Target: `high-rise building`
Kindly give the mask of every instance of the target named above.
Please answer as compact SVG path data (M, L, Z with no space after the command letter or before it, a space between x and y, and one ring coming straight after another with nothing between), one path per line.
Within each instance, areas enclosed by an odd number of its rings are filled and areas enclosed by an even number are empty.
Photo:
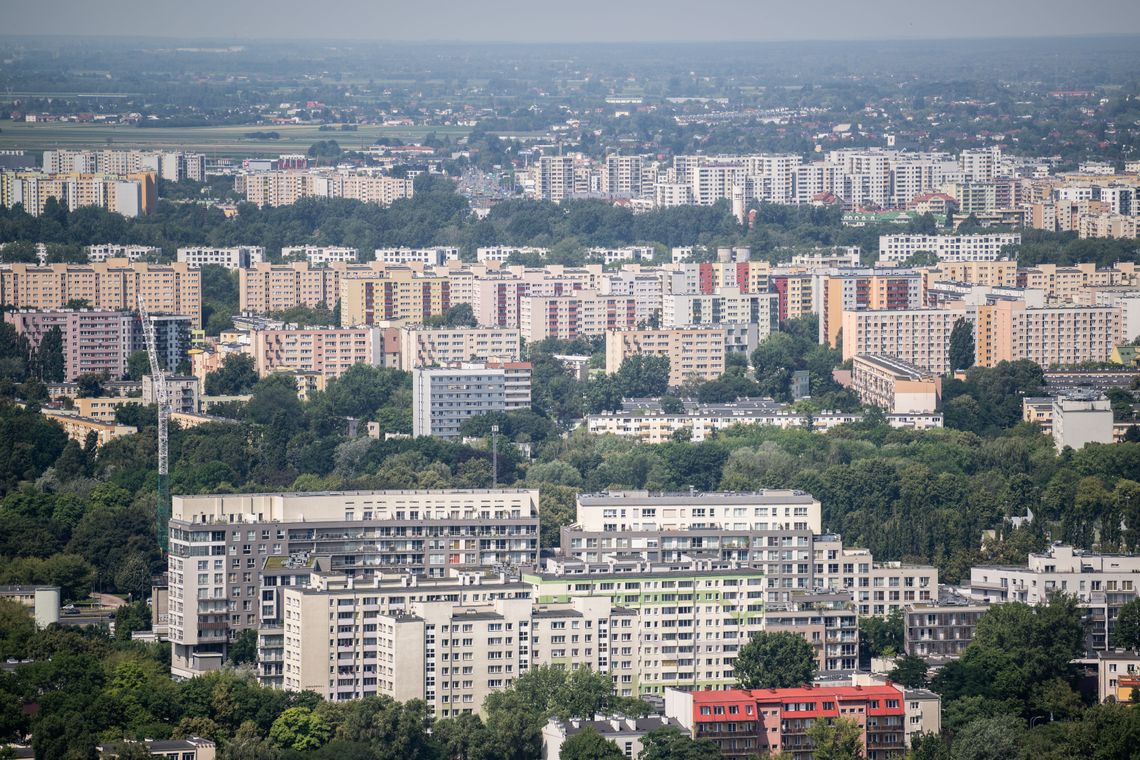
M629 330L624 331L614 330L606 332L606 373L616 373L626 359L634 355L664 357L669 360L669 386L679 387L692 380L702 381L715 379L725 372L726 337L724 328L712 326L697 327Z
M365 582L383 570L433 578L446 578L450 569L485 569L534 564L538 558L538 491L512 489L436 491L381 491L173 496L170 525L169 584L169 620L173 676L188 678L220 667L232 642L242 630L268 629L282 635L282 588L307 585L317 556L326 557L328 569Z
M531 364L523 362L511 362L503 363L488 362L463 364L444 368L417 368L413 370L413 433L418 436L431 436L449 439L460 438L462 423L467 419L495 412L502 412L529 408L531 401L530 382Z

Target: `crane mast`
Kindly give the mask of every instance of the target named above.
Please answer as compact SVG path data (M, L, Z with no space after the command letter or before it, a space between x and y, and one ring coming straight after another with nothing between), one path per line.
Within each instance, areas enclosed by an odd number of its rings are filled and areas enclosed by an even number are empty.
M169 476L169 420L172 409L164 369L159 360L154 325L146 309L144 300L140 294L137 300L151 373L152 383L157 409L157 422L158 436L157 447L158 469L158 495L156 509L156 532L161 552L165 555L168 548L168 525L170 513Z

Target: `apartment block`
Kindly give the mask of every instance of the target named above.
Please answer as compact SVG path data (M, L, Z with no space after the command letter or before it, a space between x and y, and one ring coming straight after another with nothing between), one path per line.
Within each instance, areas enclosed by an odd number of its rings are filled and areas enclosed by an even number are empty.
M378 276L342 278L340 285L341 326L375 325L384 322L407 322L419 324L431 317L443 315L451 306L449 280L445 277L420 275L409 269L389 269Z
M21 309L62 309L70 300L85 300L92 309L124 311L137 310L139 298L144 301L148 312L156 314L170 314L190 317L194 328L201 328L201 278L199 272L182 263L163 265L112 259L105 262L85 264L50 264L43 267L24 264L0 265L0 304Z
M681 723L693 738L714 741L724 757L741 759L780 752L799 758L811 758L812 746L807 731L816 720L841 718L857 722L862 732L862 744L868 760L885 760L903 755L906 750L906 714L904 689L891 684L861 686L809 686L783 689L749 690L740 689L691 691L669 690L665 695L665 715Z
M771 632L790 632L801 636L812 645L820 672L854 671L858 669L859 655L859 636L858 617L851 592L823 591L791 593L789 601L768 603L764 609L764 630Z
M933 413L937 407L941 391L941 379L929 371L889 356L871 355L857 355L853 357L851 375L851 388L863 403L873 405L892 413Z
M312 308L323 306L331 308L340 300L340 280L350 272L346 265L314 266L307 262L292 262L280 265L261 263L239 271L239 305L242 313L261 314L272 314L300 306ZM373 268L365 266L351 270L366 275L374 274Z
M260 246L249 246L215 247L200 246L196 247L181 247L177 249L177 262L186 263L190 268L197 269L204 265L217 265L231 270L246 269L265 261L265 249Z
M836 347L845 312L864 310L900 310L920 308L923 304L922 275L910 270L886 270L864 269L848 270L838 269L814 276L813 285L820 292L819 339L821 344Z
M670 328L694 325L718 325L724 323L743 323L756 324L758 340L763 340L772 332L778 329L778 300L776 294L764 293L744 293L730 286L712 294L694 293L664 296L661 320L661 326Z
M4 320L15 328L17 334L26 337L33 348L37 348L47 333L57 327L61 331L64 365L64 380L70 382L84 374L105 374L112 379L120 379L126 374L128 357L133 349L132 316L115 310L66 310L10 311L4 313Z
M326 378L336 378L358 363L374 367L393 366L398 350L395 328L365 327L339 328L320 328L251 330L249 352L254 359L258 374L262 377L279 370L297 370L316 373Z
M939 594L938 573L935 567L897 562L876 562L869 549L843 547L841 537L833 534L817 534L813 544L815 585L820 588L853 593L857 615L882 617L904 609L905 605L936 600Z
M778 321L782 322L792 319L797 319L815 313L816 309L813 293L813 277L806 273L773 273L771 280L771 287L777 296Z
M1022 301L1001 299L978 307L976 329L977 365L991 367L1002 361L1029 359L1044 367L1069 366L1089 361L1100 362L1107 361L1115 346L1123 341L1121 308L1115 307L1061 307L1031 308Z
M152 213L157 201L154 172L141 172L129 174L79 173L46 174L35 172L20 172L2 171L0 175L0 204L10 208L20 203L30 215L39 216L51 199L71 211L87 206L94 206L131 218Z
M421 248L399 247L375 249L375 260L385 264L405 264L418 263L431 266L441 266L450 261L459 261L459 247L444 246L440 247Z
M94 434L97 448L116 438L137 433L137 427L119 424L112 420L83 417L69 412L45 409L41 409L41 413L45 419L52 420L58 423L64 430L68 438L77 442L83 447L86 443L89 435Z
M934 282L943 281L995 287L1017 287L1020 277L1016 261L1008 258L989 261L940 261L936 267L918 269L923 273L926 286Z
M990 603L1017 601L1033 605L1047 602L1050 594L1060 592L1076 596L1085 613L1086 645L1089 649L1104 650L1115 647L1114 633L1120 607L1136 598L1140 579L1140 555L1122 555L1087 552L1058 544L1041 553L1031 553L1025 567L1003 566L979 566L971 569L969 587L971 597Z
M497 577L485 578L475 573L460 573L444 579L420 579L392 574L363 581L335 573L314 572L308 587L288 587L282 592L281 667L280 687L290 691L313 690L332 702L384 695L402 701L418 699L428 702L439 717L480 712L485 696L508 685L531 666L532 591L530 585ZM275 653L272 646L262 651L262 658ZM330 614L335 614L335 627L330 625Z
M305 197L330 197L347 198L380 205L390 205L399 199L410 198L414 192L412 179L339 171L317 170L281 170L245 174L235 178L235 189L243 193L248 201L260 207L290 205Z
M530 408L530 364L519 362L499 364L489 363L468 364L445 368L418 368L413 371L413 431L416 436L431 436L449 439L459 439L461 425L466 419L491 413Z
M334 263L356 263L358 259L358 252L356 248L337 246L325 246L303 245L301 246L286 246L281 249L281 257L287 261L306 261L311 265L316 266Z
M161 248L152 246L110 244L88 245L83 248L90 263L100 263L105 262L109 259L124 259L130 262L156 258L162 253Z
M932 663L939 663L958 658L973 639L978 620L988 609L988 605L973 603L963 598L908 605L904 608L904 647L906 654L923 658Z
M932 253L941 261L992 261L1006 257L1003 251L1008 246L1021 245L1021 233L996 233L965 235L924 235L904 233L880 236L879 261L901 263L918 253Z
M1059 395L1053 398L1050 432L1058 449L1068 447L1078 450L1090 443L1112 443L1114 439L1114 426L1112 405L1109 399L1096 393L1084 395Z
M549 254L549 249L540 247L496 245L492 246L478 247L476 251L476 258L479 263L498 262L505 262L514 256L523 257L535 256L533 257L543 258Z
M242 630L269 628L281 633L281 587L307 585L317 556L325 558L326 569L365 582L382 571L445 579L453 569L471 570L534 564L538 557L538 492L512 489L433 491L377 491L173 496L168 564L170 640L173 648L172 675L188 678L220 667L230 644ZM263 642L267 647L282 647L280 640Z
M950 335L956 320L966 315L964 308L920 309L845 311L842 316L842 354L844 359L851 359L857 355L877 355L893 357L941 376L949 370L948 352Z
M612 330L606 332L606 373L616 373L626 359L634 355L664 357L669 360L669 387L679 387L690 381L700 381L716 379L725 371L726 336L725 329L711 326L667 329L652 329L625 331Z
M518 328L476 327L436 328L422 325L400 327L399 335L400 369L410 372L418 367L445 366L457 363L492 360L514 362L521 358L521 338Z
M579 290L563 295L528 295L519 299L519 325L523 339L530 343L550 338L572 340L580 336L600 335L609 330L633 330L637 323L637 299L629 296L605 296L593 290Z
M605 602L610 636L602 645L604 660L618 696L663 695L667 689L727 688L734 684L733 664L737 651L756 633L763 629L766 580L762 572L726 563L706 562L647 563L639 561L590 563L556 557L542 570L524 569L521 579L533 586L536 603L550 606L580 604L587 600ZM535 633L534 660L575 667L573 630L567 639L553 639L540 629Z

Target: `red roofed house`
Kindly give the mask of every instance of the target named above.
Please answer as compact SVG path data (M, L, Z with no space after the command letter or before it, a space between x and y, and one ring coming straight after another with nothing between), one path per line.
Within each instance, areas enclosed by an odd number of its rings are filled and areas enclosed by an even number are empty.
M889 683L863 686L817 686L782 689L680 691L668 689L665 695L665 715L681 723L696 739L708 739L716 743L725 758L745 758L784 751L797 760L812 760L812 747L806 733L815 720L842 718L856 722L863 728L863 743L868 760L883 760L904 755L906 750L905 702L902 688Z

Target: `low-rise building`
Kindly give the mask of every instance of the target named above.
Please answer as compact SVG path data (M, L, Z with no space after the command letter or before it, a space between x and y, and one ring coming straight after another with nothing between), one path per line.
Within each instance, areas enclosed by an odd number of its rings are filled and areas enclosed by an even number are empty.
M904 650L909 655L920 657L933 665L957 658L973 639L974 633L978 620L988 609L988 605L975 603L965 598L945 598L937 601L909 604L904 607Z
M1134 701L1132 695L1134 690L1140 690L1140 651L1132 650L1112 649L1114 650L1097 652L1097 667L1098 701L1103 702L1111 700L1126 704Z
M41 409L41 414L46 418L61 424L69 439L77 442L81 445L85 445L89 435L93 433L96 437L96 447L101 446L116 438L136 433L138 429L133 426L119 424L111 420L87 418L69 412Z
M612 741L626 757L636 760L641 756L643 736L648 732L669 727L680 729L680 723L675 720L661 716L652 716L632 718L620 715L612 716L597 715L592 718L572 718L567 721L552 717L543 728L543 749L542 760L561 760L561 747L566 740L585 730L592 729L608 741Z
M858 724L862 733L862 744L868 760L884 760L902 755L906 749L906 715L904 690L894 684L845 686L810 686L782 689L691 691L668 690L665 696L665 716L679 721L693 738L710 740L715 743L723 756L730 758L751 758L757 755L785 752L797 757L811 757L812 745L806 731L816 720L845 718Z
M1103 554L1083 551L1058 544L1041 553L1030 553L1025 567L984 565L970 568L969 594L976 599L992 603L1019 602L1030 604L1045 604L1052 593L1059 592L1074 595L1085 610L1086 644L1089 649L1105 650L1115 646L1115 627L1120 608L1137 597L1140 590L1140 555Z
M893 357L873 355L856 355L852 360L851 388L863 403L873 405L892 413L932 413L936 410L940 396L941 386L940 378L931 372Z
M1112 443L1114 439L1113 432L1113 414L1111 402L1104 397L1066 395L1053 398L1051 434L1059 450L1068 447L1079 450L1089 443Z
M244 246L222 247L196 246L198 247L181 247L177 249L177 261L186 264L191 268L197 269L204 265L217 265L231 270L246 269L265 261L265 249L260 246Z

